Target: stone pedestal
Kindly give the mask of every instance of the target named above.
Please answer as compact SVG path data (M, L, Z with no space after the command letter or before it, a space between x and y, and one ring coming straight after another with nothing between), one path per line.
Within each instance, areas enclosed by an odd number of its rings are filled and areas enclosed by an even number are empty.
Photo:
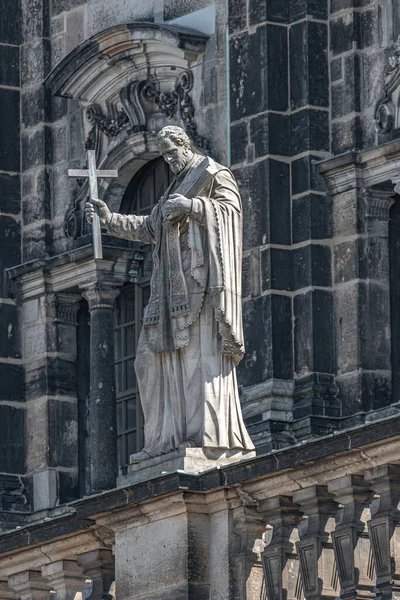
M141 461L140 463L131 463L126 476L119 477L118 482L118 486L127 485L160 476L164 474L179 471L197 473L237 462L246 459L254 458L256 455L255 451L227 450L215 450L199 448L185 448L167 454Z

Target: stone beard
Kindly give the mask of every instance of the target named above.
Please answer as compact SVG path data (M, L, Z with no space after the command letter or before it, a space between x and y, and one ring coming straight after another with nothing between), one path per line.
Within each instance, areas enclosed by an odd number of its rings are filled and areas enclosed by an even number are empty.
M131 240L154 244L151 295L138 345L135 367L145 424L145 449L133 457L136 462L186 447L196 447L210 450L255 450L243 422L235 369L244 352L242 323L241 283L242 245L242 220L241 199L235 179L229 170L209 158L194 154L183 131L179 130L187 141L187 146L172 136L168 139L163 129L158 139L161 152L175 174L175 179L148 216L122 215L113 213L107 225L109 234ZM165 212L173 194L178 194L190 206L185 213L168 220Z

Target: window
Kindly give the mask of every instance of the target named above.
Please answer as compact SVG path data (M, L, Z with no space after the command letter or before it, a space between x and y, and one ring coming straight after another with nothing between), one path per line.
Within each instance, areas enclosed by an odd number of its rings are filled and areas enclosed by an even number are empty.
M117 410L118 450L119 470L122 474L126 473L131 454L141 450L144 444L143 431L143 416L141 411L134 366L137 344L140 333L144 311L148 303L150 294L149 279L149 272L140 277L137 284L126 285L122 290L116 304L114 333ZM171 180L171 174L168 166L163 159L159 158L149 163L136 174L128 186L121 205L120 213L143 215L149 214L156 203L166 190ZM137 244L143 254L149 256L152 248L148 246Z

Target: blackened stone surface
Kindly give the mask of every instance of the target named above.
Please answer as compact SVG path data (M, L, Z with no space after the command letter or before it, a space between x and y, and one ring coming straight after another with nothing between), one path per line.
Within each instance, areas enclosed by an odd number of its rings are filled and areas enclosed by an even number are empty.
M7 364L0 363L0 400L20 402L24 402L24 371L22 365L11 364L5 363Z
M286 115L272 113L269 113L258 116L251 120L250 127L250 138L255 148L255 156L260 157L268 154L281 155L286 156L290 155L290 118Z
M21 474L25 472L25 409L1 405L0 408L0 471L4 473L16 473Z
M78 414L77 403L59 400L48 400L49 458L49 467L78 467Z
M30 512L30 488L28 480L26 478L10 475L1 474L0 477L0 511L7 511Z
M293 22L304 18L308 15L313 17L317 19L326 20L328 16L327 0L289 0L289 7L290 21Z
M59 495L61 504L73 501L79 498L78 481L77 474L69 472L58 471L59 491Z
M23 260L28 261L37 258L47 258L49 254L53 238L53 231L51 226L42 222L33 228L23 231Z
M14 214L18 214L21 209L20 176L3 173L0 173L1 204L1 211L5 213Z
M310 246L311 254L311 266L312 270L311 277L311 282L313 286L324 287L330 287L332 284L332 270L331 263L332 265L331 248L328 246L317 244L313 244Z
M258 28L253 35L242 34L237 36L231 41L231 95L232 121L238 120L244 116L259 113L269 108L278 111L285 111L287 107L288 88L287 47L287 32L285 27L273 25L265 25Z
M70 10L85 3L87 0L50 0L51 6L51 12L53 16L60 13L64 11Z
M244 225L244 249L264 244L269 242L283 245L290 244L290 201L289 178L289 166L285 163L269 159L257 163L251 166L234 170L234 174L237 178L243 201Z
M243 122L239 122L231 125L231 160L232 164L240 163L245 161L246 157L246 149L248 142L247 123Z
M376 20L377 18L377 12L374 7L373 9L358 13L360 33L359 37L360 43L360 48L363 49L373 46L377 41L377 35L378 29Z
M293 235L293 243L297 243L311 239L325 239L330 237L332 233L332 226L331 211L332 213L331 198L328 196L312 194L292 200L292 207Z
M20 35L21 19L20 2L17 0L0 0L0 43L16 45L20 44Z
M243 258L242 265L242 293L243 299L250 295L251 291L251 281L250 283L251 271L250 258L251 257L247 256Z
M350 112L359 112L361 109L361 85L360 58L356 55L351 55L344 58L344 82L331 87L332 109L332 118L339 118Z
M209 0L184 0L184 2L181 0L165 0L164 5L164 20L166 21L178 18L186 14L199 10L203 8L209 4Z
M389 253L390 275L391 316L391 342L392 364L393 396L393 401L396 402L400 400L400 206L399 197L391 209L389 225Z
M50 40L46 39L40 39L24 45L21 49L21 81L22 85L42 84L44 79L51 70L51 51Z
M343 75L342 70L342 57L338 57L338 58L332 60L331 63L331 82L333 82L337 81L341 79Z
M229 0L229 30L231 34L238 30L246 28L247 22L247 0Z
M349 13L343 16L338 17L330 22L330 28L331 50L334 56L335 55L350 51L353 46L353 41L357 41L356 28L354 20L354 14Z
M317 171L315 164L316 162L320 162L321 158L311 154L300 158L292 162L292 193L295 195L305 192L309 190L325 192L326 188L324 181L320 174Z
M303 109L291 115L291 152L293 156L309 150L329 151L329 114L327 111L311 109Z
M271 285L272 278L271 269L271 248L269 248L260 251L261 267L261 287L262 291L270 290L272 286Z
M244 326L246 345L246 354L238 368L239 384L246 386L254 385L273 377L289 380L292 376L292 349L291 300L288 296L269 295L257 299L244 302Z
M21 251L20 224L11 217L2 215L4 216L0 216L0 273L1 277L0 282L0 296L6 297L9 290L9 280L4 270L21 263Z
M28 170L45 163L46 137L46 127L39 127L35 129L27 131L22 135L22 166L23 170Z
M7 358L20 358L18 327L18 314L16 306L9 304L2 303L0 306L0 357Z
M28 371L26 375L27 393L27 399L30 400L46 395L73 396L76 394L76 364L59 358L55 358L48 361L46 365L40 366L34 370Z
M327 49L328 45L328 29L326 24L307 21L303 21L292 26L290 30L290 68L291 98L293 109L308 105L327 107L329 103L329 82Z
M22 116L23 122L26 128L35 126L45 120L45 95L46 89L42 84L36 87L25 89L22 94Z
M251 0L249 7L249 15L250 25L254 25L261 22L266 21L281 23L287 23L289 18L289 0Z
M291 250L287 250L274 248L270 248L271 276L271 289L290 291L293 289L293 254Z
M361 366L368 370L390 370L390 342L386 332L389 310L389 296L388 291L380 286L379 283L370 281L368 284L363 283L359 285L360 334Z
M341 154L353 150L361 150L363 147L363 132L360 117L358 116L352 118L332 123L331 130L331 136L332 154Z
M20 159L20 141L19 137L20 133L19 121L20 103L20 92L8 89L0 89L0 104L2 112L2 117L0 120L0 170L19 172L20 167L19 163Z
M0 85L6 85L15 87L19 87L19 48L12 46L0 46Z

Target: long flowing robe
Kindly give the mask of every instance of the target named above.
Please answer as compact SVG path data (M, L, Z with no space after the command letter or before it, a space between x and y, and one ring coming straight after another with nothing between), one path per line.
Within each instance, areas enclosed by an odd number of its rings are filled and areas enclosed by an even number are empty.
M172 183L149 216L121 215L114 213L108 226L109 233L118 237L154 244L150 299L138 345L135 367L145 424L145 451L153 457L177 449L181 443L190 442L194 447L253 450L254 446L243 423L235 369L244 352L242 321L241 288L242 232L241 200L237 185L229 170L210 159L195 155L189 165ZM193 199L191 214L171 223L163 220L162 207L172 193L180 193Z

